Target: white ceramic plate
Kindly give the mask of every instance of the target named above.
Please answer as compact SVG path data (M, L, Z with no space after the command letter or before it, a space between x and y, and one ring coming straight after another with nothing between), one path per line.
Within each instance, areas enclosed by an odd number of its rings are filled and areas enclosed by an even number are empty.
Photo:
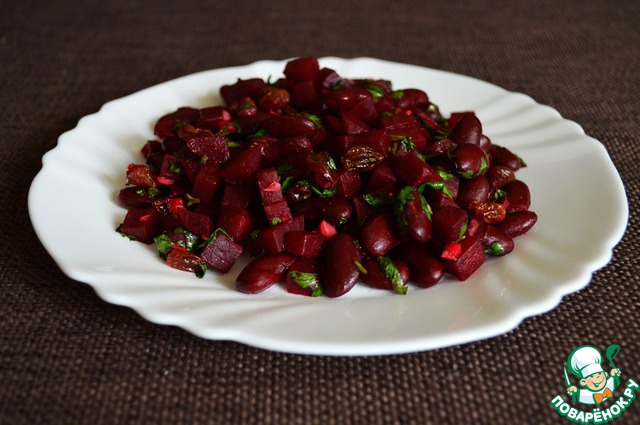
M447 279L431 289L411 288L405 297L359 285L348 294L338 299L302 297L288 294L282 287L273 287L260 295L245 295L235 291L234 280L242 265L238 263L226 277L209 271L203 280L165 266L152 247L130 241L113 231L126 215L115 199L123 183L127 164L141 161L140 148L147 139L153 138L152 127L157 118L184 105L200 107L222 103L218 93L220 86L235 82L237 78L281 76L286 61L264 61L245 66L207 71L172 80L105 104L99 112L80 119L77 127L61 136L57 147L43 157L43 167L32 184L29 195L29 210L34 228L46 249L65 273L72 278L89 284L108 302L128 306L152 322L179 326L204 338L237 341L267 349L307 354L360 355L403 353L444 347L499 335L516 327L524 318L550 310L559 304L561 297L587 286L593 272L607 264L627 225L628 207L623 185L602 144L584 134L580 126L562 118L558 112L527 97L472 78L425 68L367 58L350 59L324 58L319 62L346 77L389 78L397 89L415 87L425 90L446 115L454 111L475 110L493 142L510 148L526 160L528 167L518 172L518 177L530 185L533 208L540 220L530 233L517 239L515 252L504 258L490 260L465 283Z

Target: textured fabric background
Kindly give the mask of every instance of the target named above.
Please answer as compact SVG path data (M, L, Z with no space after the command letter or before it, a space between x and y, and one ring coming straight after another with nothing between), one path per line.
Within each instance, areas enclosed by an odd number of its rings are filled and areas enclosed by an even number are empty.
M617 342L622 348L616 361L626 378L640 379L640 344L638 256L639 235L640 33L640 1L510 1L485 3L473 1L311 1L253 2L240 0L223 2L183 1L132 2L119 0L78 2L21 0L2 2L0 21L0 284L0 424L288 424L567 423L548 403L557 394L565 394L561 367L571 349L587 343L603 348ZM607 266L595 273L589 287L564 298L558 309L529 319L505 335L457 347L405 355L349 358L293 355L269 352L232 342L206 341L176 328L149 323L129 309L104 303L89 286L67 278L44 250L31 227L27 209L27 189L40 168L42 155L56 145L57 137L106 102L173 78L207 69L306 55L351 57L366 56L442 69L479 78L529 95L582 125L586 133L604 143L625 184L630 204L630 219L627 232ZM640 400L613 423L640 423ZM592 317L595 323L586 326L581 318Z

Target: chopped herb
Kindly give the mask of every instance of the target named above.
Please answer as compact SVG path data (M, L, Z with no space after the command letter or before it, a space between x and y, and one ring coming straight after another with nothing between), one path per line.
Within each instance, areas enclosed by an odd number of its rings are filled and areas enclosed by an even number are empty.
M313 122L319 129L323 128L322 122L319 116L314 114L306 113L302 113L301 116Z
M446 171L442 170L437 170L438 175L445 181L447 181L455 177L455 175Z
M173 248L174 245L169 236L165 233L164 233L153 238L156 245L157 250L162 258L166 258L166 257Z
M270 221L271 226L272 225L276 225L283 222L282 218L278 217L272 217Z
M392 92L391 93L391 97L394 99L401 99L403 96L404 98L404 91L400 90L396 90Z
M230 148L239 148L243 146L241 143L233 141L227 141L227 146Z
M363 199L370 205L374 207L391 204L393 200L392 197L384 194L373 194L369 193L363 195Z
M448 188L444 182L428 182L424 183L418 187L418 192L423 193L425 188L427 187L431 187L434 189L442 192L448 196L452 199L454 198L453 194L452 193Z
M385 93L383 88L378 85L374 83L371 83L367 88L368 90L371 94L374 99L384 96Z
M259 129L252 134L247 137L250 139L258 137L263 136L264 136L268 134L266 130L264 129Z
M461 228L459 234L458 242L462 240L467 230L468 226L468 221L465 221L465 222Z
M395 199L394 204L394 211L397 222L398 228L402 235L406 233L408 226L405 216L405 211L406 207L409 203L415 199L416 190L411 186L404 186L398 193Z
M408 288L405 284L400 273L393 263L389 257L383 256L379 256L377 260L386 277L391 281L392 287L395 292L403 295L407 293Z
M505 191L501 189L497 189L494 193L492 197L492 202L497 202L504 198L506 196L506 192Z
M321 197L331 197L335 195L337 189L336 188L326 189L319 189L314 186L306 180L300 180L296 183L310 189L317 195Z
M187 122L180 121L176 121L173 128L175 129L173 130L177 130L189 124L185 123Z
M126 237L132 241L136 241L137 239L135 236L127 234L122 231L122 224L116 228L116 232L120 233L122 237Z
M355 260L353 262L354 266L358 269L360 273L365 275L369 272L366 269L359 261Z
M281 186L281 191L284 192L288 187L294 179L294 177L292 176L288 176L282 181Z
M170 170L169 171L176 174L180 174L184 172L183 171L181 167L173 162L174 161L169 160L170 168Z
M494 255L499 256L504 254L506 250L505 249L503 245L499 242L494 242L489 245L489 246L485 251L485 253Z
M297 285L304 289L310 288L312 291L311 296L315 297L323 295L323 291L320 285L319 274L307 272L303 272L292 270L287 273Z

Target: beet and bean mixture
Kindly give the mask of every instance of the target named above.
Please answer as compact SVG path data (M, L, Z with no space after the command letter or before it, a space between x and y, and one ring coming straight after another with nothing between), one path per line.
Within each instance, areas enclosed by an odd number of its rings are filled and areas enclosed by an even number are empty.
M482 130L482 124L473 112L458 112L445 117L424 91L412 88L396 90L388 80L343 78L333 69L321 68L315 57L290 60L277 81L258 79L239 80L220 89L225 105L201 108L183 107L159 119L154 128L155 139L147 142L142 149L145 163L128 165L125 185L117 199L129 210L117 231L132 239L155 246L169 267L203 276L208 269L226 274L244 252L252 258L236 278L238 291L255 294L283 282L288 292L302 295L340 297L360 282L371 287L405 294L410 286L432 287L447 273L464 281L483 265L488 256L507 256L514 248L514 238L530 230L538 218L530 209L530 188L514 175L526 163L510 150L492 143Z

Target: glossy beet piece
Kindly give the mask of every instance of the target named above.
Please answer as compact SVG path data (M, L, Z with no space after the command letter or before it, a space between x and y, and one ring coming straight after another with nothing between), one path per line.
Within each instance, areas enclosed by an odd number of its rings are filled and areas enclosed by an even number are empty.
M266 84L261 78L253 78L252 79L242 80L240 79L235 83L231 85L225 85L221 87L220 92L221 95L227 104L230 105L240 101L244 98L248 97L256 99L260 92L262 91Z
M278 174L275 168L260 169L256 174L260 196L263 205L269 205L284 201L284 197Z
M243 247L228 236L224 232L216 231L212 238L203 250L200 256L207 266L221 273L228 273L235 263L243 251Z
M365 274L361 274L360 279L366 285L376 289L389 290L394 290L394 287L391 281L387 276L377 260L373 258L368 258L363 260L362 264L367 273ZM409 269L405 263L398 261L393 261L392 264L398 271L401 278L402 286L406 286L409 280Z
M252 231L254 223L253 214L247 209L230 205L221 205L217 226L223 229L237 242L242 243L247 235Z
M355 171L340 170L336 172L335 196L341 198L345 198L349 199L352 198L362 190L362 180L359 172Z
M251 205L253 196L253 186L249 184L235 183L225 183L221 205L231 205L243 208L247 208Z
M276 254L274 255L268 255L261 257L255 259L245 266L236 279L236 287L241 292L249 294L256 294L262 292L282 280L288 268L292 265L296 258L295 256L288 254Z
M215 165L220 165L226 163L230 157L230 152L228 146L226 137L211 135L203 135L186 139L189 150L195 154L207 158L207 161Z
M291 231L300 231L304 230L304 218L301 216L297 216L287 222L283 222L263 229L258 232L256 242L261 249L270 254L276 254L284 251L285 247L285 235Z
M292 213L288 204L285 200L280 201L266 205L263 205L263 209L268 222L272 225L280 223L284 223L288 222L292 220Z
M512 238L525 234L534 226L537 221L537 214L532 211L516 211L508 214L503 222L499 223L496 227Z
M480 120L474 115L464 115L457 123L449 137L456 145L469 144L479 146L482 133L482 126Z
M397 161L395 168L396 173L401 177L403 181L412 186L416 187L426 182L433 181L442 181L442 179L435 170L413 152L410 152Z
M296 82L307 81L315 81L320 69L317 58L313 57L303 57L288 61L283 72L288 79Z
M183 226L191 231L203 239L207 239L211 234L213 230L213 222L209 216L204 214L199 213L183 208L179 211L178 215Z
M323 290L320 281L321 264L317 261L309 258L298 258L289 268L286 274L286 278L285 283L287 292L294 294L306 296L319 296L323 295Z
M250 180L253 178L260 168L262 159L262 149L258 146L252 146L242 151L227 163L221 170L220 175L224 180L236 182Z
M342 79L338 73L334 70L329 68L321 68L316 77L316 84L321 91L323 90L328 92L328 90L332 89L335 85L342 81Z
M348 110L343 110L341 114L342 124L343 130L345 134L351 135L365 133L370 131L369 126L363 121L354 113Z
M456 253L455 258L441 258L442 263L446 271L452 274L458 279L462 281L467 279L480 268L486 259L483 246L478 238L469 235L460 241L454 243L459 245L459 252Z
M430 287L438 283L442 278L444 273L444 269L440 261L434 257L424 245L413 243L407 243L399 246L392 251L391 256L394 260L405 263L409 267L410 280L419 286L426 288Z
M220 176L220 169L216 166L210 163L205 163L198 171L195 177L191 196L198 199L202 203L211 202L220 184L221 179Z
M153 238L161 233L161 217L153 209L149 208L143 209L132 209L128 211L119 229L121 233L129 237L146 244L150 244L153 243Z
M527 184L519 180L514 180L503 187L508 202L507 213L518 211L528 211L531 203L531 197L529 188Z
M347 234L342 233L328 240L326 246L324 255L325 259L325 267L321 275L321 281L326 295L333 298L341 296L350 291L358 281L360 272L357 266L362 260L362 255L360 249L355 245L355 241L353 237Z
M170 137L176 135L176 125L185 124L193 124L200 116L200 111L197 109L189 107L182 107L177 110L160 118L156 123L154 127L154 134L160 138Z
M149 208L153 200L156 196L147 188L135 186L130 186L120 190L118 196L118 201L124 206L128 208L136 208L140 209Z
M401 239L397 232L393 216L390 214L382 213L384 214L378 214L368 219L361 230L360 241L364 250L369 254L373 256L385 256L394 247L400 243Z
M308 231L289 231L285 236L285 251L301 257L311 258L315 258L319 257L322 250L325 238L322 234Z
M434 214L432 218L432 234L437 240L445 244L459 240L463 236L466 229L468 218L467 212L457 207L445 207Z

